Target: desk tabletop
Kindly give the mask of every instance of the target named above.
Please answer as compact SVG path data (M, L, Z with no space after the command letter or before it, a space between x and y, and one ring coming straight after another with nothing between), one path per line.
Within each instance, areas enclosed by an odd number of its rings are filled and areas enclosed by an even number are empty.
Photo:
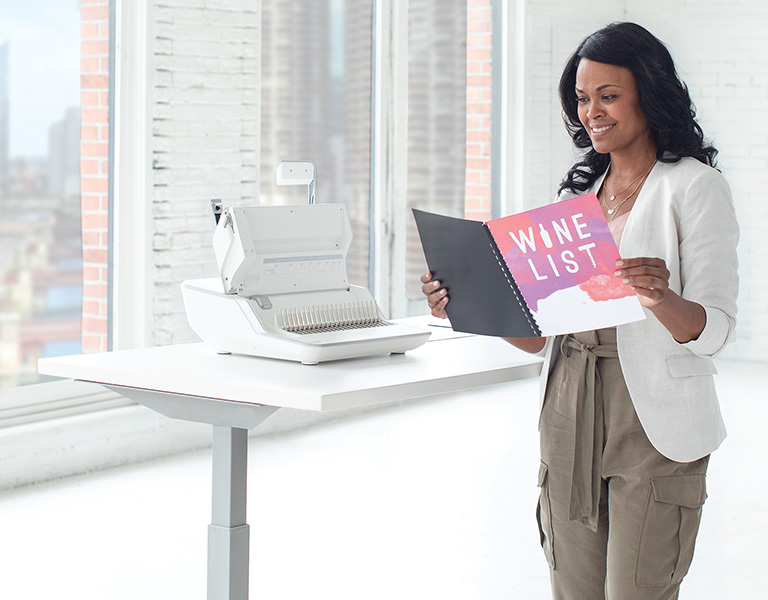
M141 349L40 359L38 369L43 374L109 385L237 402L318 411L325 411L462 390L536 376L540 370L542 360L520 351L498 338L464 335L433 340L403 355L382 355L336 361L310 366L288 361L236 355L219 355L206 343L192 343Z

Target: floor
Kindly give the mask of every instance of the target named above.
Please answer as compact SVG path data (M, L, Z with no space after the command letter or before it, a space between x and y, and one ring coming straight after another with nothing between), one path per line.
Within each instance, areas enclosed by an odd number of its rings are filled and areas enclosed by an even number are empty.
M300 431L251 440L249 462L249 522L251 526L251 598L294 600L308 598L343 600L457 600L548 599L547 565L540 550L534 515L538 462L536 381L530 380L462 394L435 397ZM210 464L207 450L162 460L21 489L0 494L0 598L11 600L204 600L206 584L206 531L210 518ZM765 587L760 569L768 535L765 470L768 421L768 365L720 362L718 384L730 437L711 460L707 501L694 564L680 596L684 600L764 597Z

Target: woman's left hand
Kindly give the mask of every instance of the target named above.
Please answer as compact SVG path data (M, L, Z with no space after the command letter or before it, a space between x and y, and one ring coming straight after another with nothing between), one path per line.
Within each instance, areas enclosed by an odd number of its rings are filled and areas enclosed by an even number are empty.
M669 289L669 281L670 273L664 260L660 258L638 257L619 260L616 264L615 274L635 290L642 306L651 309L659 305L666 300Z

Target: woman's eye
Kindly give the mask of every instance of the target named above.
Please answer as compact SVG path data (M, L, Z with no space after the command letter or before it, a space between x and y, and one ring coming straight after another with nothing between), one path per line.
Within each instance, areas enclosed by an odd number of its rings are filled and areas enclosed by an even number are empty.
M577 97L577 102L581 104L585 104L588 102L588 98L584 97Z
M604 101L608 101L612 100L616 98L616 95L606 95L602 96L602 98Z

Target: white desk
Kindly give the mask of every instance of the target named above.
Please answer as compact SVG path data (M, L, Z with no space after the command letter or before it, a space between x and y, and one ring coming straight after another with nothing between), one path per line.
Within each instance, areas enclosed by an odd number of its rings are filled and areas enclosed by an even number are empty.
M394 401L471 388L537 376L542 361L517 350L498 339L472 336L464 336L432 341L404 355L387 355L340 361L311 366L291 362L232 355L218 355L206 344L200 343L45 359L39 360L39 373L97 383L170 417L213 424L213 475L212 520L208 535L208 600L248 600L249 528L246 519L246 487L248 430L255 427L281 407L318 411L324 411Z

